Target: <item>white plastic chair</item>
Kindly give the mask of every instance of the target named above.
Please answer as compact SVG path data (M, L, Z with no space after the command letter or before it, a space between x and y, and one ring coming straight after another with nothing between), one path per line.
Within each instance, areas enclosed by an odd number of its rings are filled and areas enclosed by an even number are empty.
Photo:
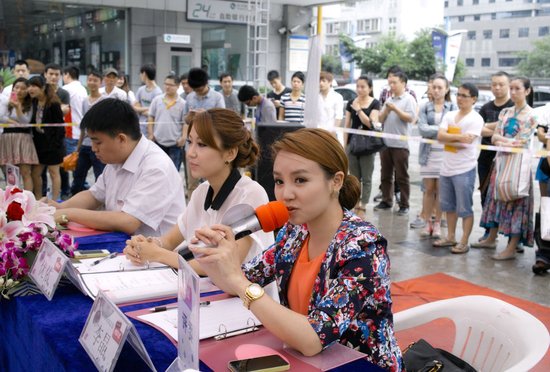
M445 318L451 319L454 323L456 328L456 334L452 353L466 361L480 372L491 372L512 371L525 372L537 364L547 352L550 342L549 332L544 324L532 315L517 307L496 298L476 295L459 297L425 304L409 309L394 314L394 328L396 332L421 325L436 319Z

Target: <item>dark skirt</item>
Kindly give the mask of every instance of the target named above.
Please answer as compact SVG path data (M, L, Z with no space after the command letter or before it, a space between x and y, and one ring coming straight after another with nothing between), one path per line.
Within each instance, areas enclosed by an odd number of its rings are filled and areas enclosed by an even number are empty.
M44 127L40 128L33 128L33 139L40 164L47 165L57 165L62 163L65 155L65 148L64 144L65 130L63 127Z

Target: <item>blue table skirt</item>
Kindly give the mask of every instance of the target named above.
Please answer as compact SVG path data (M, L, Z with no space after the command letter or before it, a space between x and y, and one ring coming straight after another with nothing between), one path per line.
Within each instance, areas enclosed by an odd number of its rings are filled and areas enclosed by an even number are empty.
M13 298L9 300L0 300L0 370L12 372L27 371L96 371L95 367L78 340L92 306L93 301L70 285L58 288L51 302L42 295L35 295ZM130 318L137 330L157 370L164 371L177 356L177 349L162 333L145 324ZM121 252L128 236L120 233L110 233L97 236L78 238L80 249L96 249L100 248ZM128 343L126 342L114 371L149 371L148 367ZM342 371L380 371L380 369L365 361L360 360L335 370ZM122 312L127 312L160 305L174 301L174 299L121 307ZM200 370L205 372L211 370L201 361Z
M121 253L125 246L125 242L131 237L129 235L121 232L115 232L111 233L107 233L96 235L81 237L75 239L78 244L78 250L102 249L106 249L112 252L117 252Z

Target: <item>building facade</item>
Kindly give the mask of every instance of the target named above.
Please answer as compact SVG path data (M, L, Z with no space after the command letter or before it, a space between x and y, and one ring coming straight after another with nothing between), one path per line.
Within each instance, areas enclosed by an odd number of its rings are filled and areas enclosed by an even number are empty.
M101 70L113 67L129 75L133 89L140 85L139 76L140 65L153 62L157 67L157 80L161 80L171 71L179 75L194 67L202 67L207 69L212 79L216 79L221 72L229 72L238 80L247 80L248 27L246 21L247 1L203 0L101 0L0 0L0 66L12 66L15 59L31 60L31 69L52 62L65 66L72 65L79 67L82 76L92 69ZM290 79L288 44L290 33L277 31L283 28L287 30L294 29L293 36L302 35L309 36L309 25L313 19L312 7L289 5L292 1L271 0L269 8L268 33L269 38L265 70L275 69L280 70L285 81Z
M365 0L354 2L347 1L340 4L324 7L323 28L326 36L325 43L325 54L339 55L339 40L338 35L342 33L351 36L356 41L356 45L362 47L371 47L376 45L383 35L393 35L405 37L408 41L414 39L416 32L422 29L441 26L443 22L443 2L439 0Z
M446 0L444 4L444 15L453 30L465 30L459 57L464 61L466 68L466 77L478 80L486 80L494 71L502 70L514 74L520 61L518 51L530 51L534 48L533 41L538 40L550 34L550 0Z

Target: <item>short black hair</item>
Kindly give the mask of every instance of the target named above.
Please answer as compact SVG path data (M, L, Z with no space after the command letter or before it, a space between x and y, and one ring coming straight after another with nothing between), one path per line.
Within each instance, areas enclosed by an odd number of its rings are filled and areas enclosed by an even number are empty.
M225 72L219 75L219 82L221 83L224 78L229 77L233 80L233 79L232 75L226 72Z
M96 77L100 79L100 81L103 77L102 74L98 71L97 70L93 70L89 72L88 75L89 76L91 75Z
M406 83L408 82L408 78L405 72L401 71L397 71L389 73L388 75L389 77L389 74L398 78L401 82Z
M156 69L155 65L151 64L146 64L140 67L140 73L145 73L146 75L149 80L155 80L156 76Z
M14 66L17 65L25 65L28 69L29 67L29 65L26 60L21 59L14 61Z
M272 70L268 72L267 77L268 81L271 81L275 79L280 78L280 75L278 71L276 70Z
M47 73L49 69L53 70L56 70L61 72L62 70L61 66L59 64L53 63L49 63L45 66L44 73Z
M491 75L491 79L493 77L506 77L509 81L511 77L507 72L503 71L497 71Z
M79 69L75 66L68 66L64 68L63 71L64 74L68 74L73 80L78 80L79 78L80 73Z
M180 83L184 80L188 80L188 75L189 74L185 73L181 75L179 79Z
M177 85L179 84L179 80L177 76L174 74L170 74L166 76L164 80L171 79L169 80L173 80L173 82Z
M238 94L238 98L240 102L245 102L250 100L255 96L259 96L259 94L257 90L253 87L249 85L243 85L239 90Z
M111 98L107 98L99 101L89 109L82 119L81 124L82 128L91 131L104 133L108 135L112 138L121 133L128 135L132 140L137 141L141 139L141 133L138 115L132 106L126 102L121 100Z
M477 87L474 84L470 83L464 83L460 85L459 88L462 88L469 91L470 96L475 97L477 98L479 95L479 91Z
M292 75L291 79L294 79L295 77L301 80L303 84L305 81L305 76L303 72L299 71L298 71L296 72Z
M391 75L395 75L400 72L403 72L402 68L398 65L393 65L389 67L386 74L386 79L391 73Z
M193 68L189 70L188 75L188 83L191 88L195 89L203 86L208 85L209 76L207 72L200 68Z

